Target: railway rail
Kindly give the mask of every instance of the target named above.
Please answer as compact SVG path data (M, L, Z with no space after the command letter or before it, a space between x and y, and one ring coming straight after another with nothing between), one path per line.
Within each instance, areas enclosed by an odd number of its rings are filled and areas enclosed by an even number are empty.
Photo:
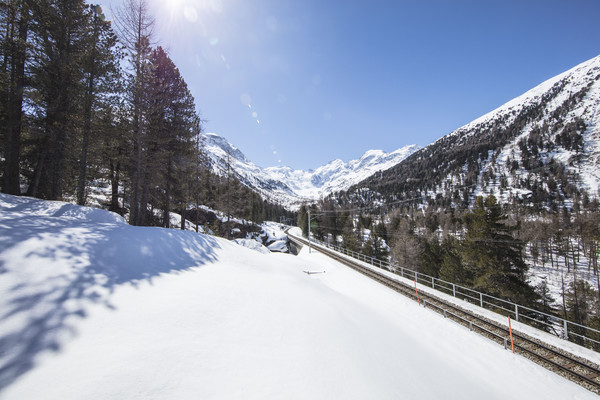
M316 250L367 276L372 279L416 301L420 300L423 306L476 332L502 345L506 348L510 347L509 329L505 326L426 292L420 292L418 300L414 287L408 284L367 267L361 263L324 247L311 243L311 247ZM581 358L531 337L513 330L512 334L515 352L564 377L578 384L595 393L600 395L600 366L586 359ZM308 245L308 240L288 233L290 240L297 244Z

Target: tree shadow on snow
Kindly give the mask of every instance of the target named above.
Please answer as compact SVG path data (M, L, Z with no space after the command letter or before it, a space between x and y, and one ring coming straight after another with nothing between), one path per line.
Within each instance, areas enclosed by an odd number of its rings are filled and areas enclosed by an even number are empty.
M0 255L14 248L27 248L24 258L0 260L1 279L17 270L25 263L33 263L40 272L41 279L27 278L15 284L3 294L6 304L0 312L0 326L16 326L7 332L4 328L0 341L0 391L35 366L36 356L45 351L60 351L63 344L77 333L74 324L79 318L86 317L86 307L92 304L101 304L112 309L110 295L117 285L128 284L136 285L141 281L151 281L160 274L181 272L215 261L217 257L215 251L219 246L214 238L189 232L157 228L133 228L125 224L83 224L75 219L71 222L52 218L22 217L11 221L10 227L0 223ZM26 271L33 273L30 265ZM20 323L24 318L28 322Z

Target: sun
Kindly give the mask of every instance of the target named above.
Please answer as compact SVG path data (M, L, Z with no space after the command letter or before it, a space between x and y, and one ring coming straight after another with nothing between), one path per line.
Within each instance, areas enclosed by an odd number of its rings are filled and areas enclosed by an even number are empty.
M162 0L165 7L166 8L173 10L176 10L181 9L185 0Z
M220 1L216 0L157 0L162 14L168 18L169 24L176 24L183 18L190 22L196 22L199 16L199 12L207 9L210 10L214 8L218 9L220 5Z
M185 4L187 0L155 0L157 7L159 13L162 18L165 18L168 24L171 25L177 24L180 19L183 15Z

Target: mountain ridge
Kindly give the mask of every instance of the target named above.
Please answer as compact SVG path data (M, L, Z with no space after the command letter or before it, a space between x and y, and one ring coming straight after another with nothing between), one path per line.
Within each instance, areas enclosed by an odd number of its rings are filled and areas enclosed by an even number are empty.
M389 153L379 150L367 150L360 158L346 162L339 159L335 159L326 164L311 170L299 170L286 166L278 166L263 168L259 167L246 157L243 152L223 137L215 133L204 133L204 140L209 164L212 171L221 175L227 174L228 166L231 173L245 185L257 191L264 197L282 204L292 209L296 209L304 202L313 202L334 192L344 190L377 172L389 169L420 148L416 145L408 145Z
M586 196L597 197L600 184L600 89L600 55L543 82L519 96L431 143L382 174L370 177L351 188L351 192L367 188L388 200L421 197L421 204L436 203L432 199L441 197L438 206L469 205L477 195L496 194L503 203L531 204L556 207L570 206L575 198Z

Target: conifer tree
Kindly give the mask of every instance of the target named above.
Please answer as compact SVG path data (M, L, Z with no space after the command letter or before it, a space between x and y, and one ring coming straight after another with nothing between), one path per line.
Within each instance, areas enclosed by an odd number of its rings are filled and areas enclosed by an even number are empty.
M25 68L28 51L27 51L31 17L29 0L7 0L0 3L1 55L0 82L0 95L3 100L0 105L0 148L4 157L4 163L2 185L2 192L12 194L20 194L21 133L23 122L23 105L26 76Z
M161 205L163 212L163 225L169 228L169 215L173 204L177 204L181 207L190 199L186 194L187 182L185 178L192 173L193 160L199 157L196 150L196 138L200 131L199 119L195 111L194 99L175 65L160 46L152 52L150 60L152 71L147 94L149 101L147 137L147 153L145 157L146 173L149 177L144 183L145 185L158 184L158 195L161 199L154 199Z
M120 69L118 64L120 60L120 55L117 48L117 39L111 28L110 22L106 21L100 5L90 5L87 12L88 20L87 48L82 59L83 76L82 117L82 128L77 188L77 204L85 205L86 195L86 189L88 182L88 154L91 142L99 142L99 136L109 134L110 128L101 122L108 122L99 117L99 110L110 107L110 103L116 101L115 96L119 94L120 82Z
M395 242L392 251L392 256L395 262L402 267L418 270L419 268L419 256L420 252L419 243L411 228L410 223L407 219L400 220L398 229L395 234Z
M492 295L510 299L521 304L531 304L537 297L534 291L526 281L527 266L522 257L523 243L511 235L515 228L506 224L506 217L502 214L500 206L494 196L490 195L484 199L481 195L477 198L472 212L466 216L467 232L461 247L461 259L465 266L473 275L473 287Z
M461 285L468 286L472 286L472 273L465 268L462 261L460 251L460 242L452 236L448 236L443 241L441 247L441 264L439 274L440 279Z
M308 237L308 223L307 206L304 204L302 204L298 212L297 221L297 226L301 228L302 229L302 233L304 236Z
M40 129L35 141L35 168L28 192L31 196L39 196L50 199L61 199L65 190L73 187L74 164L72 156L79 126L79 99L82 92L82 61L87 49L88 18L85 11L86 7L83 0L30 0L32 17L31 24L33 52L30 81L34 91L34 96Z

